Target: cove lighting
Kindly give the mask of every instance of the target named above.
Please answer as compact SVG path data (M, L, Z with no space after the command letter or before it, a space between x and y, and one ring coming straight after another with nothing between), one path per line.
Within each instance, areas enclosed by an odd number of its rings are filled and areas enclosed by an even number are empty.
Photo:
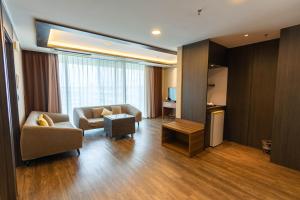
M177 60L172 61L168 60L150 57L133 54L110 50L85 46L84 46L62 42L53 41L49 40L48 43L48 47L65 49L72 50L88 52L92 53L108 55L113 56L117 56L122 57L129 58L146 61L151 62L168 65L175 65L177 62Z

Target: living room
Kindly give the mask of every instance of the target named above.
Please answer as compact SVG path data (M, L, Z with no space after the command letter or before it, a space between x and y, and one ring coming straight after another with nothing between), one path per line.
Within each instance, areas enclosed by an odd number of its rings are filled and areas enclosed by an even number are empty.
M1 51L0 67L1 93L0 154L3 161L0 165L0 200L25 199L300 199L300 142L297 119L300 114L299 91L300 4L298 0L261 1L239 0L174 2L170 0L158 1L140 1L136 0L116 1L35 1L2 0L1 5Z

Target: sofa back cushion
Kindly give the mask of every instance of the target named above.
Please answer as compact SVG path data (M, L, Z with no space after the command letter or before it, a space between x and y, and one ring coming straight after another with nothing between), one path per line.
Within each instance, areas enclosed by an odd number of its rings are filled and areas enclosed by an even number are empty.
M117 105L108 105L102 106L84 107L78 108L76 109L80 109L86 118L89 119L95 118L102 118L103 116L102 114L103 110L102 110L101 115L100 117L99 116L98 111L100 112L100 109L107 109L107 110L112 111L113 115L114 114L124 113L129 114L128 108L129 104L121 104ZM98 113L95 115L94 116L95 111ZM95 108L96 110L94 110ZM99 110L97 110L98 108Z
M127 104L123 104L125 105L121 105L122 114L123 113L128 114Z
M111 106L111 110L113 114L121 114L122 113L122 109L121 106Z
M102 117L102 113L104 108L102 107L95 107L97 108L92 108L93 118L101 118Z
M93 118L93 113L92 108L88 107L84 107L86 108L81 108L81 109L83 113L86 118Z
M54 122L53 121L47 114L43 114L43 117L47 122L49 126L54 126Z

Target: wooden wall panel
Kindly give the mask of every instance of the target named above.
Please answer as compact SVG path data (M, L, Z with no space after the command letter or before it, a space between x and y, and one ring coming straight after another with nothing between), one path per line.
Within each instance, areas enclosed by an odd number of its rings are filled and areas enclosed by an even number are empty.
M250 103L251 83L251 79L253 55L254 50L252 46L245 46L241 47L235 48L229 50L228 65L228 81L227 100L227 104L225 122L225 132L224 134L225 138L239 143L247 145L248 143L247 138L249 115Z
M1 161L0 168L0 199L7 200L5 199L13 200L17 198L16 191L16 185L15 168L13 146L13 137L11 127L11 122L9 96L9 92L7 91L8 87L8 79L5 60L4 43L3 44L4 39L3 16L3 10L2 1L0 1L0 13L1 11L0 20L0 80L0 139L0 157Z
M209 43L209 67L215 67L210 65L212 65L227 66L227 58L226 60L227 52L227 48L221 45L211 41Z
M21 133L20 128L19 120L18 99L16 81L16 77L14 60L13 51L13 45L12 40L6 37L5 38L5 50L6 54L7 74L9 82L10 103L11 107L12 127L13 132L14 146L15 160L16 166L20 166L23 165L22 159L21 159L20 138Z
M4 34L5 40L5 45L6 51L5 49L6 54L10 54L10 56L6 55L6 59L8 75L9 84L10 98L11 107L12 119L12 125L14 142L14 146L15 158L16 165L19 166L23 164L22 159L21 161L20 142L20 129L19 118L17 90L16 86L15 73L14 55L13 52L13 27L9 17L8 16L7 12L3 6L2 13L2 24L6 34Z
M209 40L203 41L183 46L182 69L182 118L185 119L205 123L206 113L207 84L208 62L209 44Z
M272 138L273 139L271 160L276 163L300 170L300 121L299 123L300 115L300 25L281 30L281 35L279 52L278 65L276 88L274 118Z
M253 46L254 49L252 71L251 95L250 100L249 120L248 133L248 145L258 148L261 148L261 139L272 139L272 127L273 123L274 103L276 79L277 65L279 44L279 40L274 40L265 42L258 43Z
M273 40L271 41L263 42L235 48L229 50L229 65L228 92L225 135L226 138L242 144L252 146L257 148L261 148L261 139L271 139L272 131L273 114L277 64L279 40Z

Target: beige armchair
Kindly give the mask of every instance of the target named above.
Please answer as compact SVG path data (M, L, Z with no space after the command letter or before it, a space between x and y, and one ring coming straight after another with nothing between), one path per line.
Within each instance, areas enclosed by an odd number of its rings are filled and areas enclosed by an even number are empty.
M68 115L59 114L55 113L37 112L31 112L24 125L22 129L21 136L21 142L20 140L22 160L26 161L34 159L41 157L55 154L73 150L77 150L78 154L80 154L79 150L82 146L82 141L83 137L82 134L82 130L75 128L69 120ZM43 113L47 114L54 122L54 126L46 127L39 126L37 123L38 116Z
M103 128L104 126L104 119L103 117L99 118L94 118L92 109L95 108L105 108L112 111L111 107L120 106L121 108L121 112L135 116L135 120L138 124L139 126L139 123L142 119L142 114L140 110L129 104L122 104L120 105L114 105L100 106L86 107L74 108L73 119L75 126L83 130L83 131L93 129L99 128Z

